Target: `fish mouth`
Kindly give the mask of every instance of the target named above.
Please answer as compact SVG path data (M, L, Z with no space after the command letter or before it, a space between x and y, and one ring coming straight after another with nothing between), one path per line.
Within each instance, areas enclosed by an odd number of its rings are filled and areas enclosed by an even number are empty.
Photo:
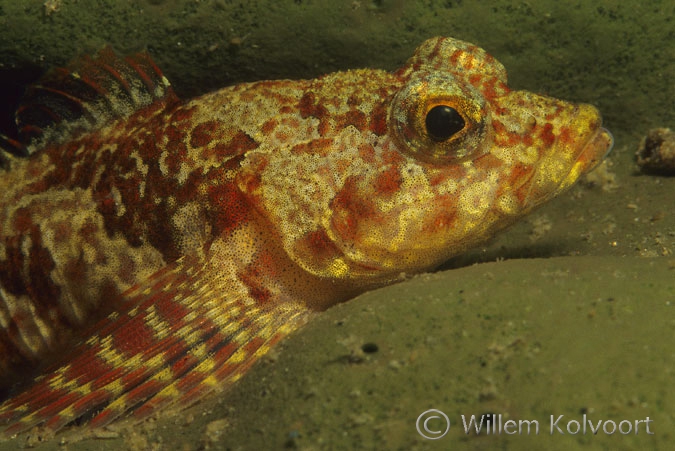
M568 173L559 186L559 192L566 189L577 181L581 175L589 172L599 165L603 160L611 151L614 144L614 140L612 134L605 127L599 127L593 135L588 140L580 152L575 162Z
M596 166L610 153L614 145L614 138L610 131L603 127L600 127L593 137L591 137L584 147L580 155L580 157L590 154L589 161L592 163L587 167L586 171L592 170Z
M547 180L551 183L547 186L546 182L539 185L531 182L529 191L523 203L526 210L530 210L558 195L576 183L581 176L598 166L607 154L611 151L614 141L611 133L605 127L597 126L590 133L584 144L574 154L575 156L565 171L560 173L558 177L547 177L543 164L538 167L531 180ZM561 151L560 147L553 146L547 158L554 159L556 154ZM545 167L550 170L551 164Z

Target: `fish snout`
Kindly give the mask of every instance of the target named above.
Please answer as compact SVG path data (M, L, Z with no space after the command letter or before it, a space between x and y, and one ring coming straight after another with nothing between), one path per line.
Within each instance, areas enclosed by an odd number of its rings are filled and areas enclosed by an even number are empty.
M526 209L531 209L564 191L577 182L580 177L594 169L612 149L614 140L612 135L606 128L602 127L602 119L598 110L590 104L573 104L565 103L567 111L558 118L557 131L551 138L551 143L543 154L535 169L524 204Z

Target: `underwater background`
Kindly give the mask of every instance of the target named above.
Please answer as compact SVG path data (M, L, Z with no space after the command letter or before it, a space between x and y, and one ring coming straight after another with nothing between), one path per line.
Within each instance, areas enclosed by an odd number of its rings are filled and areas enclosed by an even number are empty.
M331 309L280 345L232 389L180 413L114 431L102 441L78 429L45 441L0 442L0 449L15 449L17 445L38 445L38 449L317 449L628 449L670 449L675 433L675 178L640 174L633 158L641 139L650 128L675 126L675 3L666 0L532 1L278 0L274 1L180 0L0 0L0 132L11 134L13 111L25 86L50 67L63 64L80 53L93 53L108 43L121 54L147 49L183 99L239 82L280 78L311 78L324 73L360 67L399 68L425 38L442 35L469 41L487 50L507 68L511 87L598 106L615 140L614 151L595 173L491 242L448 263L443 270L365 294ZM642 428L638 434L549 434L550 415L581 421L584 414L594 422L651 419L651 436ZM460 415L501 414L504 420L539 420L540 434L464 434ZM453 425L447 435L437 440L423 439L414 427L419 414L433 407L446 413Z

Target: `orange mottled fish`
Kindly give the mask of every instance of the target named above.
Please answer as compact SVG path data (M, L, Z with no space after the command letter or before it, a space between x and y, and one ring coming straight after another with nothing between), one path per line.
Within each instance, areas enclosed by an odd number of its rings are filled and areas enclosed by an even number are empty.
M311 80L266 81L236 85L184 102L177 99L164 76L145 53L121 59L107 48L94 58L80 58L68 69L56 69L29 90L17 114L20 140L3 139L0 211L0 380L5 399L0 408L0 421L9 435L39 424L53 432L76 420L99 428L125 414L141 418L169 404L185 405L238 380L261 355L316 314L361 292L399 280L402 274L421 273L480 243L569 187L603 158L613 142L594 107L508 89L504 67L479 47L447 37L424 42L405 65L393 73L372 69L343 71ZM21 381L26 374L40 374L34 381Z

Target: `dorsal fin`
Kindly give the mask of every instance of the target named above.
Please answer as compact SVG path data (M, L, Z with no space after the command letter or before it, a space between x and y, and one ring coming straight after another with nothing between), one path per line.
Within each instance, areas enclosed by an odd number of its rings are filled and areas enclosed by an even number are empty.
M167 104L177 101L170 84L145 51L123 58L118 56L108 45L94 57L84 56L75 59L65 68L54 68L35 84L28 88L16 113L19 140L15 141L6 139L0 144L5 151L17 155L31 155L47 144L59 143L85 132L94 130L116 119L121 119L155 102L161 101Z

